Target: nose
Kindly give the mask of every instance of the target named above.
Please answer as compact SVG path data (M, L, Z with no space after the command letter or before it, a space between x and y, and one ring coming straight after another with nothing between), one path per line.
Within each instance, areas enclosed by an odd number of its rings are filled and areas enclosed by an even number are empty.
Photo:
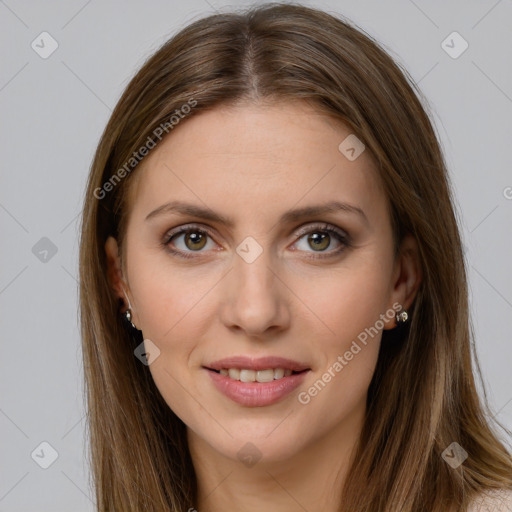
M264 250L254 261L250 262L237 254L234 255L233 266L224 283L225 288L223 292L225 298L221 312L221 320L229 329L242 331L248 337L261 337L284 330L289 327L290 317L290 293L278 269L270 256L269 251Z

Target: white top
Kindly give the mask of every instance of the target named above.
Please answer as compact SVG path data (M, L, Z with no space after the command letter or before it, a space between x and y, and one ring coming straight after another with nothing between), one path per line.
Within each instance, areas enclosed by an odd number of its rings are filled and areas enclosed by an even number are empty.
M512 490L501 489L499 490L487 491L479 496L468 509L468 512L512 512Z

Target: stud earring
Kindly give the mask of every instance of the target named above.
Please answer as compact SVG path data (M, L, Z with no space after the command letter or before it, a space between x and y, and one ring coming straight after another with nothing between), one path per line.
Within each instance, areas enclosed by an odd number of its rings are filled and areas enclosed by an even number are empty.
M137 346L143 341L143 335L142 331L137 328L131 319L133 318L131 310L129 308L123 313L121 313L121 317L130 337Z
M134 329L137 329L133 322L132 321L132 316L131 311L129 308L125 311L124 315L125 319L131 324Z
M128 303L128 307L124 314L125 319L131 324L134 329L138 330L132 321L132 315L131 310L132 306L131 305L130 300L123 286L122 288L123 292L126 299Z
M409 316L406 310L403 310L397 314L396 315L396 320L397 326L403 325L404 324L408 322Z

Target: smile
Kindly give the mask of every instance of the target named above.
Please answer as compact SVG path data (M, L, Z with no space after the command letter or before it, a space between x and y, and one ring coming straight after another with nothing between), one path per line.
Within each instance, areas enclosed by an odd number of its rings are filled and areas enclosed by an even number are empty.
M243 369L233 368L227 369L223 368L218 372L222 375L227 376L232 379L244 382L258 382L262 383L267 382L271 382L274 380L278 380L292 375L293 371L289 369L280 368L260 370L257 371L249 369Z

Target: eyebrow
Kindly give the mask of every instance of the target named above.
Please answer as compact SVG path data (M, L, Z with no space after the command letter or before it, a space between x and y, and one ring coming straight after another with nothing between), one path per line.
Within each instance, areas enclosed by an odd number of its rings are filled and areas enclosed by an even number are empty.
M221 223L231 228L235 225L232 218L226 217L210 209L210 208L179 201L171 201L159 207L148 214L145 219L146 221L162 215L172 213L192 216L213 222ZM369 226L369 222L367 216L361 208L350 204L338 201L331 201L322 204L307 206L285 212L280 218L278 222L285 223L295 222L305 218L341 211L359 216Z

